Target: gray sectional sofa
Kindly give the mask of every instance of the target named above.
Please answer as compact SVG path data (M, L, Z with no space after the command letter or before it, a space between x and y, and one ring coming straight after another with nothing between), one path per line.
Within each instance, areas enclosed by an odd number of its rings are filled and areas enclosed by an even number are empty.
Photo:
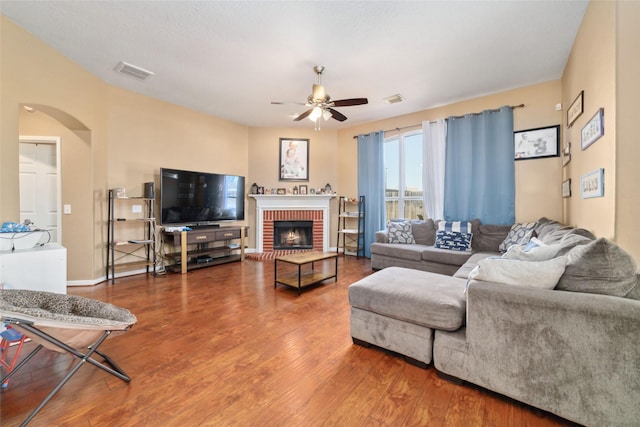
M351 305L351 334L355 343L367 346L373 345L404 355L410 362L425 366L432 364L441 373L475 384L578 423L593 426L625 426L640 425L640 279L634 259L608 239L597 239L587 231L543 218L536 222L534 229L539 248L512 245L504 259L496 248L477 246L463 262L424 257L437 249L417 248L426 242L403 245L379 242L372 244L372 267L377 254L376 266L381 270L349 286L349 301ZM414 258L402 262L402 251ZM534 258L545 252L548 259ZM425 271L433 264L437 272ZM479 224L473 239L481 234ZM496 238L499 229L488 227L493 230Z

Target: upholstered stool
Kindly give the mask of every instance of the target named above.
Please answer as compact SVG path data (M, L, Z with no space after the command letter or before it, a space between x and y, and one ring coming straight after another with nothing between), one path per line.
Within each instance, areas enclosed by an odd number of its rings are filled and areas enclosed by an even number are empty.
M464 292L466 280L417 270L398 267L389 267L364 278L349 287L349 302L351 306L350 329L354 343L367 346L369 344L404 355L409 362L422 366L430 364L432 359L433 339L433 329L455 331L464 325L466 306Z

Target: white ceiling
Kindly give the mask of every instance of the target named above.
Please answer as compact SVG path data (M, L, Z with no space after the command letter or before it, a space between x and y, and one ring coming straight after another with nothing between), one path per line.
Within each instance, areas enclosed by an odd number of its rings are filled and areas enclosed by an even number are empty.
M109 84L210 114L252 127L313 127L310 121L293 122L290 114L304 112L306 107L293 104L271 106L270 101L304 102L317 78L313 71L315 64L327 67L321 82L333 99L368 97L369 105L337 108L350 119L342 123L332 120L321 126L336 128L405 114L505 90L560 78L587 6L588 0L558 1L151 1L0 1L0 12ZM114 68L121 60L154 72L154 76L144 81L116 73ZM387 105L382 99L398 93L404 95L405 102Z

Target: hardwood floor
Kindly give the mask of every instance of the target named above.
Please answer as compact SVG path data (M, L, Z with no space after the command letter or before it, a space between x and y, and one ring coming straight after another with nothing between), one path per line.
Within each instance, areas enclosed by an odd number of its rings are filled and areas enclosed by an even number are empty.
M133 379L128 384L89 365L83 366L31 422L32 426L321 426L559 426L572 424L556 417L467 384L456 385L438 377L433 367L421 369L381 350L353 345L349 333L348 285L371 273L369 260L340 256L338 283L332 280L297 295L296 290L283 286L273 287L273 261L246 261L193 271L185 275L137 276L117 279L115 286L104 283L93 287L69 288L69 293L98 299L128 308L137 316L138 322L129 332L108 340L101 346ZM10 383L1 395L1 425L17 426L60 380L72 362L72 357L42 350ZM23 355L34 346L29 343Z

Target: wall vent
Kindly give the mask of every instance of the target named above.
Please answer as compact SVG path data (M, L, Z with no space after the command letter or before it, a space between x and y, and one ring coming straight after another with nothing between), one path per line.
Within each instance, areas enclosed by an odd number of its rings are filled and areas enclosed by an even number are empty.
M404 100L403 96L399 94L396 94L389 97L385 98L384 97L384 101L389 104L391 104L400 102Z
M152 72L125 62L121 60L114 69L116 72L130 76L140 80L144 80L153 75L156 74Z

